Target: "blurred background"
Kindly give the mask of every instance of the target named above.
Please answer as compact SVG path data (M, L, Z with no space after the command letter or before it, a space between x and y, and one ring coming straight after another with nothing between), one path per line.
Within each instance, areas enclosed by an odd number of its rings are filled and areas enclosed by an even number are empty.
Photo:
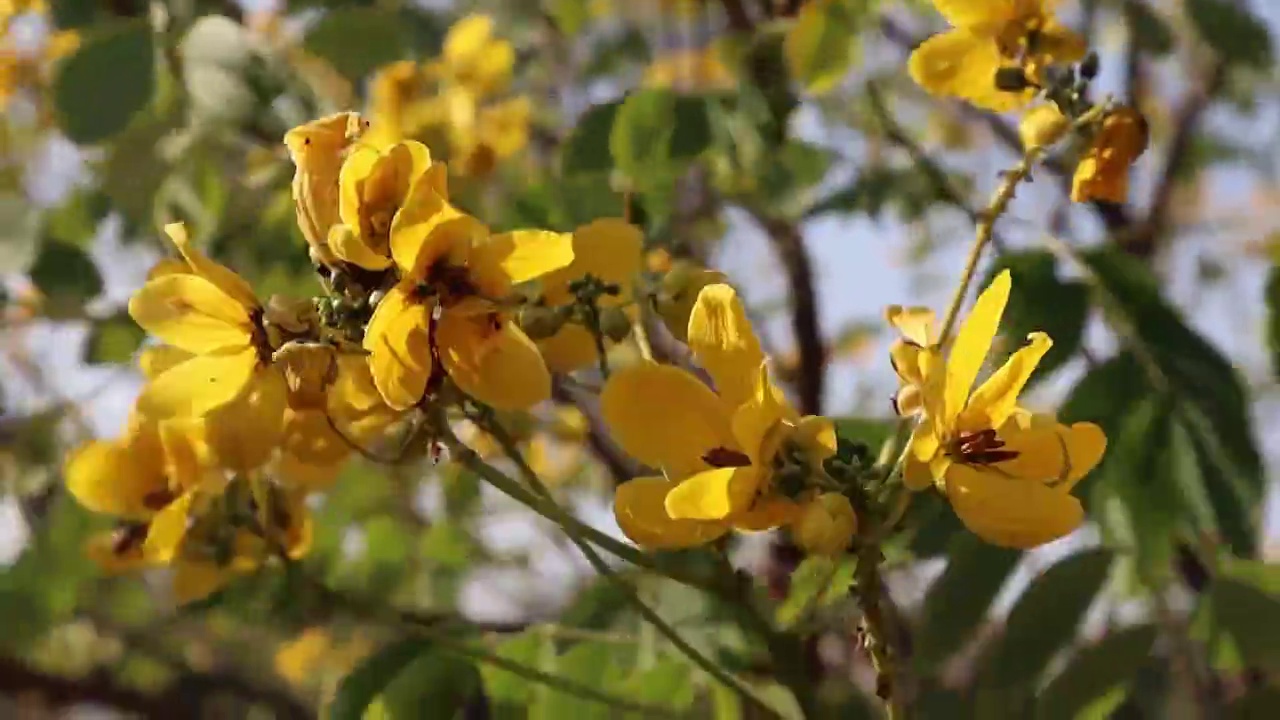
M69 447L120 433L141 383L132 361L144 338L123 309L151 266L168 252L159 228L185 220L199 244L251 280L259 293L317 294L290 198L292 165L280 139L290 127L338 110L359 110L448 159L460 198L496 228L539 226L565 229L624 211L609 137L622 98L644 88L706 102L703 137L661 171L634 178L651 270L685 257L725 272L743 293L779 372L804 410L840 418L868 438L884 437L896 380L885 355L891 337L881 317L885 304L925 304L942 310L953 292L976 215L1000 177L1021 155L1015 120L927 95L905 75L911 49L945 23L927 0L11 0L0 3L0 717L314 717L346 673L388 636L378 620L328 606L277 571L263 570L198 605L176 608L163 575L108 577L84 554L84 543L104 522L75 505L61 487L61 462ZM1151 128L1150 150L1136 163L1127 206L1070 203L1070 157L1054 156L1022 190L997 229L995 264L1015 268L1012 347L1033 327L1047 329L1057 342L1028 398L1034 408L1103 422L1113 440L1107 464L1087 488L1091 522L1076 535L1026 555L985 556L973 633L934 671L941 699L960 697L975 675L974 659L1026 586L1062 556L1100 543L1125 550L1104 591L1088 602L1081 643L1152 618L1175 629L1144 666L1140 652L1090 717L1218 717L1178 693L1220 692L1222 703L1247 695L1253 653L1280 658L1280 124L1273 37L1280 30L1280 3L1232 0L1064 0L1055 5L1100 55L1102 71L1091 90L1138 106ZM384 467L354 461L316 509L317 535L307 568L336 588L351 588L402 607L457 611L486 627L533 625L628 647L653 642L651 632L620 619L620 604L555 527L449 464ZM1185 365L1171 375L1175 392L1221 394L1219 371L1235 370L1239 413L1205 412L1235 464L1232 474L1210 468L1195 442L1186 458L1136 456L1125 450L1123 415L1107 402L1131 390L1117 363L1125 346L1094 301L1080 267L1046 249L1046 237L1080 248L1116 248L1155 293L1133 316ZM585 521L619 537L609 497L622 458L602 439L590 400L559 393L524 440L542 474ZM1193 632L1206 555L1225 548L1257 569L1263 605L1248 606L1267 644L1217 676L1215 658L1185 651L1178 642L1217 647ZM511 80L461 114L414 73L442 61L446 32L470 12L492 16L494 38L515 47ZM956 549L955 528L932 505L913 515L916 531L893 560L889 582L898 604L909 614L931 607L926 598ZM848 635L848 612L837 600L803 622L821 667L869 691L873 674ZM796 563L776 538L752 535L735 546L735 561L764 578L781 607L808 606L788 578ZM708 603L677 587L654 589L655 603L709 646L729 645ZM516 692L514 703L543 718L599 709ZM754 71L780 52L781 76ZM1131 436L1129 446L1159 449L1170 443Z

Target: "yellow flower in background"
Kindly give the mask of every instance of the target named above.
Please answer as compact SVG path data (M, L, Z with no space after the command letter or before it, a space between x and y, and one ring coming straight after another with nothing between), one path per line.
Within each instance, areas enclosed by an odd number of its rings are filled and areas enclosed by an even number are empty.
M643 234L640 229L619 218L606 218L593 221L574 230L572 239L574 259L568 266L549 273L542 278L542 303L551 308L571 305L576 301L569 284L590 275L605 283L617 285L621 291L616 295L602 295L596 303L601 309L627 306L626 313L633 321L636 313L632 289L642 261ZM563 324L552 336L540 340L538 344L548 367L554 372L566 373L597 363L597 350L594 335L583 325L571 322Z
M923 307L906 307L895 305L888 307L885 314L888 322L898 330L900 335L890 346L891 363L900 380L900 386L893 399L893 406L896 413L903 416L915 415L922 410L922 391L924 383L922 372L922 353L936 350L937 338L936 317L931 309Z
M1079 162L1073 177L1071 196L1074 202L1097 200L1115 203L1125 203L1128 197L1130 167L1146 150L1149 138L1146 120L1135 108L1122 107L1108 113L1104 118L1088 150Z
M705 91L728 90L735 88L738 82L733 72L724 62L716 44L700 48L683 48L662 52L646 68L642 82L646 87L669 88L684 91Z
M760 346L734 290L726 284L713 284L702 290L689 321L689 343L694 355L715 381L716 392L682 369L648 362L616 370L601 393L601 410L615 440L632 456L666 475L635 478L618 487L614 508L620 527L636 543L651 548L685 547L709 542L731 529L758 531L786 525L799 517L801 507L791 495L776 467L789 458L810 466L834 454L836 441L831 421L818 417L800 417L769 380Z
M285 134L284 143L295 166L291 189L296 209L298 224L311 249L313 261L331 265L334 258L328 247L329 232L339 221L340 172L348 150L367 128L368 124L358 113L344 112L325 117L290 130Z
M382 67L373 74L369 81L368 98L369 129L363 137L374 147L384 148L411 136L420 129L410 125L407 121L413 106L427 96L428 89L426 76L421 66L413 61L403 60Z
M503 92L510 82L515 60L515 51L510 42L494 36L494 20L488 15L472 14L460 19L452 25L446 35L440 60L428 67L428 74L441 78L445 83L459 87L479 98Z
M922 87L932 94L963 98L976 106L996 112L1004 112L1024 106L1034 95L1034 88L1013 92L997 89L995 82L996 71L1005 67L1019 67L1033 81L1037 81L1043 68L1051 64L1077 61L1085 55L1086 45L1082 38L1059 23L1051 14L1058 0L933 0L933 5L954 28L929 38L912 52L908 64L909 75Z
M408 195L411 186L427 173L431 175L429 181L437 193L447 198L446 172L443 165L433 163L430 152L426 146L414 140L394 143L383 152L371 146L358 146L351 151L339 173L339 216L342 223L329 233L329 248L339 259L369 270L381 270L391 266L389 242L392 222Z
M402 279L380 301L363 337L375 385L389 406L401 410L415 406L425 395L437 361L458 387L471 396L498 409L524 409L550 396L550 375L535 345L500 306L515 286L569 264L573 258L572 239L569 234L529 230L492 235L484 224L453 207L421 179L391 226L391 252Z
M993 544L1021 548L1034 547L1070 533L1083 522L1083 506L1070 492L1074 485L1099 463L1107 442L1100 428L1089 422L1066 426L1046 417L1033 415L1018 406L1018 396L1052 342L1044 333L1031 333L1027 345L1017 351L979 387L972 389L995 337L1011 287L1009 271L1003 271L983 292L958 332L945 360L937 347L927 347L916 353L924 418L915 431L904 471L904 483L915 491L935 484L944 492L961 521L973 532Z

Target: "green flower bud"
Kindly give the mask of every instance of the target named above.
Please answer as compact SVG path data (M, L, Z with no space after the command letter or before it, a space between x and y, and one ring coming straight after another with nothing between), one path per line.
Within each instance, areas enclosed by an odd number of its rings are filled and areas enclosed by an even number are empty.
M562 314L555 309L538 305L527 305L520 309L517 318L517 322L520 328L533 340L540 340L552 337L559 331L564 324L565 320Z
M631 321L623 309L618 307L610 307L600 310L600 330L603 335L614 342L621 342L631 333Z

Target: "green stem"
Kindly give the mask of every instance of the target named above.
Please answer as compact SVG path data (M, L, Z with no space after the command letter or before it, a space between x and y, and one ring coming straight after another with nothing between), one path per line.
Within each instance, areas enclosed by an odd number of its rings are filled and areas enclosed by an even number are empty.
M596 571L621 591L628 602L649 623L693 663L740 696L744 701L768 717L781 719L780 715L738 679L688 643L683 637L640 598L632 585L620 578L595 550L576 530L573 524L565 522L572 517L553 500L549 490L525 460L513 441L501 427L495 425L485 429L492 434L519 469L523 478L537 493L547 499L555 517L550 518L558 523ZM451 449L463 464L486 477L481 471L481 467L489 468L472 450L451 437Z
M862 625L863 641L877 675L876 693L884 702L889 720L897 720L907 717L905 695L897 665L898 659L891 643L892 629L885 605L885 590L879 570L879 563L883 558L877 545L866 543L859 552L856 573L856 597L862 612Z

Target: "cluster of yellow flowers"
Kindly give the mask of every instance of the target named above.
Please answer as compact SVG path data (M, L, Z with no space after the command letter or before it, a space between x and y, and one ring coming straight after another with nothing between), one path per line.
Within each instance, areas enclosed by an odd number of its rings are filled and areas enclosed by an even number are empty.
M410 138L421 140L448 153L446 159L454 173L466 176L486 176L498 163L520 151L528 142L531 105L527 96L508 96L516 53L510 42L494 37L492 17L472 14L455 23L446 36L441 58L424 64L404 60L384 67L371 80L368 114L371 122L369 142L382 145Z
M79 46L80 36L76 31L51 29L41 44L31 47L20 47L15 41L13 30L15 21L24 16L42 16L47 24L51 24L46 0L0 0L0 109L6 108L11 99L20 91L35 89L43 86L53 65L57 60L70 54Z
M1051 145L1066 135L1072 123L1085 117L1092 108L1083 95L1098 69L1096 56L1088 55L1084 39L1057 21L1052 12L1058 0L933 0L933 4L954 28L926 39L911 55L908 67L912 78L930 93L961 98L980 108L998 112L1018 111L1039 100L1025 115L1020 130L1026 149ZM1080 130L1093 136L1078 164L1072 181L1072 200L1078 202L1093 200L1122 203L1127 200L1129 167L1145 150L1149 139L1146 121L1136 109L1124 106L1106 109L1097 123L1088 123Z

